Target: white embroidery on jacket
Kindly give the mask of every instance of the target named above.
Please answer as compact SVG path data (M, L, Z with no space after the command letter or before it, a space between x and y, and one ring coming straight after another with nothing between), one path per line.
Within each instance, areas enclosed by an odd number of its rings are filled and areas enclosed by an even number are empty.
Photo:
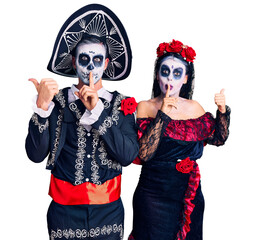
M38 115L35 113L31 116L33 117L31 118L35 125L38 126L38 129L40 133L44 133L42 132L45 131L49 126L49 120L47 119L45 123L45 124L40 123L38 119Z
M112 112L112 116L107 116L102 124L103 125L100 125L98 130L100 135L104 135L107 131L107 128L110 128L113 124L115 121L116 125L117 125L119 118L119 114L118 107L120 106L121 102L121 101L126 97L121 94L119 94L116 98L114 102Z
M105 166L107 165L109 169L111 168L115 170L121 170L122 167L121 166L117 161L114 161L107 158L107 154L104 142L102 141L100 141L100 146L98 150L99 150L100 154L99 153L99 157L101 160L101 164Z
M76 169L75 176L75 180L74 185L78 185L83 183L84 175L84 170L83 172L84 164L84 157L86 153L85 149L86 145L86 138L85 136L86 134L84 126L81 125L79 120L82 116L82 115L76 104L76 103L73 102L69 104L69 106L70 110L76 113L76 116L78 120L76 123L78 127L77 128L77 134L78 138L77 143L78 148L76 154L77 158L75 161L75 171Z

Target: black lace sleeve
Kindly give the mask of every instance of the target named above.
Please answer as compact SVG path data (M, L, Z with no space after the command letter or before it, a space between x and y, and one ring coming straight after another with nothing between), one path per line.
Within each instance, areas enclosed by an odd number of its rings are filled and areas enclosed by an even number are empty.
M224 144L227 139L229 135L230 116L231 110L227 105L226 108L226 112L224 113L222 113L217 110L216 121L215 125L215 129L213 133L211 135L206 141L206 143L213 145L219 146L224 145Z
M168 116L160 110L159 110L156 116L156 117L150 124L147 128L143 135L139 140L140 149L139 150L139 158L143 161L147 161L153 158L154 155L158 147L161 140L163 134L168 124L171 120L169 116Z

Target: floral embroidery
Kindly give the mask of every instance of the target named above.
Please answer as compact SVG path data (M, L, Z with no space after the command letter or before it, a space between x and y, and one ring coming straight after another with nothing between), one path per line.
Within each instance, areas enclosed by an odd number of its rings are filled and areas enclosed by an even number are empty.
M85 239L96 238L100 236L106 236L111 234L112 233L119 233L120 237L120 239L123 239L123 228L122 224L118 225L116 224L112 224L114 225L104 225L102 228L98 227L89 229L91 230L79 229L74 230L72 229L65 229L63 230L59 229L55 230L57 231L51 230L51 237L50 235L51 240L58 239L58 238L75 239L73 238L80 239Z
M49 127L49 123L48 118L45 123L46 124L43 124L39 123L37 114L35 112L32 116L32 120L37 127L38 125L38 129L40 133L41 133Z
M122 99L126 98L121 94L119 94L116 98L114 104L113 103L112 115L111 117L109 116L108 115L104 121L100 127L99 125L99 130L98 130L100 135L104 135L107 131L107 128L110 128L113 124L115 122L117 126L117 122L119 119L119 114L118 107L120 106Z

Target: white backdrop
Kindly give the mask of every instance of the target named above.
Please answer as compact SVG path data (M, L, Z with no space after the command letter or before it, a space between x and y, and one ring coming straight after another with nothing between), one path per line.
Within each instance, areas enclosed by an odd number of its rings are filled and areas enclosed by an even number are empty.
M202 187L206 202L204 221L204 240L253 239L256 213L255 206L255 129L254 123L255 113L255 60L255 24L256 20L253 2L248 0L241 1L219 0L212 1L194 0L126 1L110 0L106 1L100 0L95 2L105 5L115 12L125 26L131 44L133 55L132 71L128 79L120 82L102 82L108 90L117 90L128 96L133 96L139 101L150 98L153 79L153 68L158 44L164 41L179 40L195 49L197 56L195 63L196 79L194 98L201 103L205 110L215 114L216 109L213 99L214 94L222 88L226 89L227 104L232 108L230 136L224 147L206 146L203 157L198 161L202 177ZM0 177L1 191L0 204L1 230L0 239L20 239L43 240L48 239L47 231L46 214L51 198L47 195L50 177L50 172L45 170L45 163L35 164L29 161L25 152L24 145L29 120L32 114L31 100L35 93L34 87L27 79L31 77L38 78L51 77L56 80L61 88L76 83L75 79L70 79L53 74L46 70L56 36L64 21L75 11L83 6L95 1L50 0L38 1L29 0L17 1L10 0L1 7L0 21L1 27L1 99L1 172ZM122 189L122 197L125 209L125 240L132 228L132 196L139 178L140 166L131 165L123 170Z

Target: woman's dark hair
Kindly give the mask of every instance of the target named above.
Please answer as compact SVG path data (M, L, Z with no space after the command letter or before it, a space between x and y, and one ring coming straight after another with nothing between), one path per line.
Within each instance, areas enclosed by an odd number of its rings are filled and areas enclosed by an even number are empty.
M152 92L152 97L156 97L160 95L161 93L161 91L158 80L157 79L157 75L161 64L165 59L167 57L171 56L176 58L182 61L182 62L186 67L186 75L188 76L187 83L182 85L179 96L188 99L192 99L193 92L194 86L194 76L195 78L194 70L194 66L192 62L188 62L185 60L183 58L180 54L176 53L167 53L162 56L156 59L154 71L154 80Z

